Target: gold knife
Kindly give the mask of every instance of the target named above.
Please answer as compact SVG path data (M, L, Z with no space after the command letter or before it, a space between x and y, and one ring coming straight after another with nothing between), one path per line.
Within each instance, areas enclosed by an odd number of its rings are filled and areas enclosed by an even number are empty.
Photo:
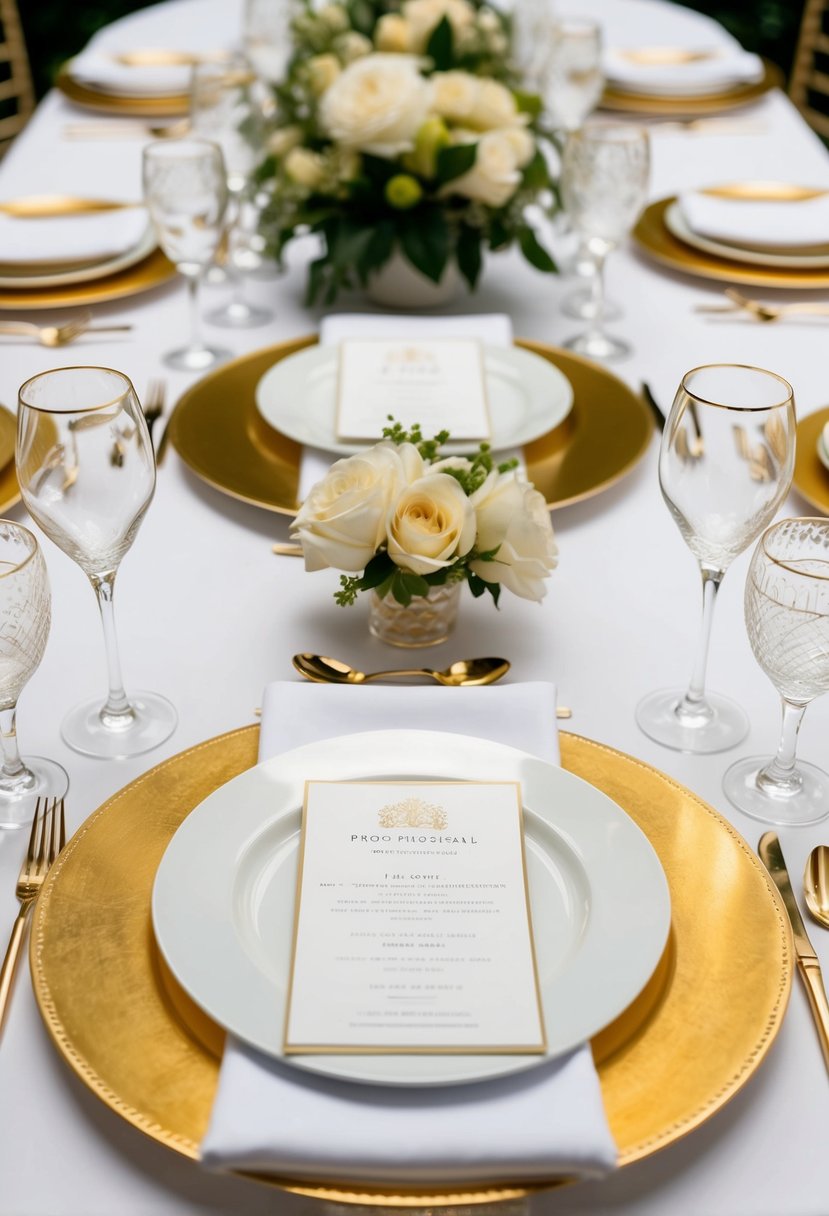
M818 1032L819 1040L826 1064L829 1070L829 1005L818 959L806 931L794 894L777 834L773 832L767 832L761 837L758 847L758 853L781 896L789 918L794 940L798 971L803 982Z

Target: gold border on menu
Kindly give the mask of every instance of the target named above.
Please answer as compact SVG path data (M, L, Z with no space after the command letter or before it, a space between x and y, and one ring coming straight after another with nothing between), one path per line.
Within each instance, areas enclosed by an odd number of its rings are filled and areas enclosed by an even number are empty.
M523 889L537 1011L541 1040L537 1046L427 1046L417 1047L364 1045L358 1046L288 1044L288 1031L292 999L305 859L308 795L310 785L347 784L336 781L310 779L305 782L302 812L292 945L283 1034L283 1054L288 1055L313 1055L318 1054L359 1055L545 1055L548 1047L544 1014L540 991L526 861L523 805L520 782L508 781L454 781L384 780L347 782L348 785L390 786L502 785L515 787L516 794Z

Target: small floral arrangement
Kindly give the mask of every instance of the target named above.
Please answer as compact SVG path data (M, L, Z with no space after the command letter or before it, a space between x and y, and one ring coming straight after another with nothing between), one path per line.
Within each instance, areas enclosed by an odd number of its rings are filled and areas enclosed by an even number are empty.
M404 605L446 583L467 581L475 598L488 591L497 605L502 586L523 598L541 601L546 593L545 581L555 566L558 552L547 507L542 495L519 474L514 460L496 466L488 446L483 443L473 455L440 457L439 450L449 437L445 431L426 441L417 425L409 433L396 423L384 429L384 440L359 454L337 461L309 494L292 524L292 536L301 543L307 571L333 567L345 572L334 598L342 606L353 604L361 591L373 590Z
M323 237L324 253L310 265L309 300L332 301L341 287L363 286L397 251L426 278L438 283L452 259L472 289L480 276L484 249L501 250L517 243L528 261L543 272L557 269L527 218L527 206L553 187L538 128L541 99L517 89L509 58L509 23L495 8L478 0L345 0L314 9L313 0L300 0L292 26L294 50L284 82L276 88L278 120L260 176L271 192L263 216L263 230L276 259L295 236L312 231Z

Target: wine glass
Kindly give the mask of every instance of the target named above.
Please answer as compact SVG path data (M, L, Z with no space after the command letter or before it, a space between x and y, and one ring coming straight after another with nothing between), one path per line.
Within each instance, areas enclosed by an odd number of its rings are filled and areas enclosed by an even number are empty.
M542 36L539 55L542 59L539 75L539 88L547 117L555 130L568 134L579 129L598 104L604 85L601 63L602 38L601 29L597 22L577 16L563 16L553 20L545 29L546 37Z
M257 75L263 80L272 84L281 84L285 78L291 54L290 26L298 8L296 0L246 0L243 17L243 43L245 52Z
M612 359L629 353L629 345L604 333L604 268L606 257L631 230L645 202L649 173L649 139L645 129L635 125L592 122L569 135L563 151L561 185L564 204L576 230L595 262L595 272L592 278L593 317L588 331L564 343L566 347L594 359Z
M688 547L700 565L703 590L703 627L688 690L662 690L648 695L638 705L635 718L644 733L662 745L686 752L711 754L737 745L749 729L744 711L730 699L705 691L707 659L716 594L730 562L753 542L771 520L790 487L794 464L796 420L792 388L782 377L759 368L730 364L718 364L695 368L683 377L664 429L659 460L659 478L663 497Z
M37 796L62 797L68 789L68 776L62 767L50 759L20 755L16 733L17 702L23 689L40 664L49 634L51 616L49 583L45 562L35 536L27 528L3 518L0 522L0 738L4 760L0 772L0 828L18 828L31 820Z
M729 800L742 812L762 822L786 826L814 823L829 816L829 776L818 767L796 760L797 735L805 710L814 698L829 691L829 520L822 518L784 519L766 530L754 550L745 587L745 617L750 644L757 662L782 697L783 719L780 741L775 757L750 757L737 762L726 772L722 786Z
M263 153L265 138L265 100L262 94L263 87L244 56L235 54L220 62L205 61L195 65L192 73L190 114L192 131L195 135L213 141L221 148L226 171L229 200L226 218L228 257L225 270L234 292L229 304L207 315L207 321L225 327L244 328L265 324L274 314L268 309L250 304L244 297L244 288L240 262L251 234L248 230L252 215L258 215L251 196L253 174Z
M24 383L19 392L18 428L16 458L22 496L30 513L48 537L83 569L90 580L101 611L108 670L109 693L103 704L97 699L71 710L62 723L61 733L67 745L84 754L104 758L127 758L150 750L169 737L177 723L176 711L163 696L141 691L127 698L122 679L115 628L113 600L115 579L120 563L132 544L155 490L155 462L149 431L134 388L127 377L111 368L67 367L42 373Z
M201 371L230 356L231 351L207 347L201 339L198 307L199 285L220 243L228 194L226 174L220 147L208 141L188 138L180 140L160 140L149 143L143 151L143 174L144 196L163 251L175 264L187 283L191 307L191 338L188 347L165 354L163 362L178 370Z

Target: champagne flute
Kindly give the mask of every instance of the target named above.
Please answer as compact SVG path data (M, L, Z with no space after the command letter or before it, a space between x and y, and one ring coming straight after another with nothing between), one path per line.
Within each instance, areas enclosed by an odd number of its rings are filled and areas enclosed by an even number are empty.
M221 62L206 61L195 65L192 72L190 113L192 133L212 141L221 148L226 171L229 202L226 218L228 257L225 269L233 289L233 296L228 304L208 315L206 319L217 326L243 328L264 324L273 317L271 310L250 304L245 297L240 263L251 234L246 230L252 214L257 214L250 195L253 175L263 151L265 139L265 101L261 91L263 87L243 56L236 54Z
M594 359L613 359L629 353L629 345L604 333L604 267L607 256L631 230L645 202L649 173L649 139L645 129L634 125L591 122L569 136L563 150L561 186L564 205L595 266L592 282L593 317L588 331L565 342L566 347Z
M122 680L115 627L113 598L115 579L121 561L132 544L155 490L155 463L149 431L134 388L126 376L109 368L68 366L43 373L23 383L19 393L17 449L17 473L25 505L41 528L87 575L95 592L102 618L110 689L104 703L96 699L71 710L60 729L66 744L84 754L104 758L126 758L146 752L166 740L176 727L176 712L167 700L155 693L139 692L128 698Z
M4 760L0 772L0 828L20 827L31 820L37 796L62 797L68 789L68 778L64 769L54 761L40 757L20 757L16 732L17 701L23 689L40 664L49 634L51 616L49 583L45 562L35 536L25 527L9 520L0 520L0 738Z
M793 474L796 420L792 387L780 375L757 368L729 363L697 367L683 377L663 432L659 461L659 478L663 497L688 547L699 563L703 590L703 630L688 688L652 692L637 706L636 719L644 733L664 746L691 753L713 753L733 747L746 735L749 723L743 710L728 698L705 691L708 649L716 594L729 564L754 541L771 520L788 491Z
M818 767L796 760L797 735L807 706L816 697L829 691L829 520L822 518L784 519L766 530L755 548L745 587L745 615L749 640L757 662L782 697L783 720L780 741L775 757L750 757L737 762L726 772L722 786L729 800L742 812L762 822L786 826L814 823L829 816L829 776Z
M188 138L179 140L159 140L146 145L143 154L143 183L145 200L163 250L184 277L188 287L191 309L191 337L189 346L164 355L164 363L178 370L200 371L231 355L231 351L205 346L200 334L198 301L200 283L215 254L222 236L227 197L226 174L220 147L208 141Z

